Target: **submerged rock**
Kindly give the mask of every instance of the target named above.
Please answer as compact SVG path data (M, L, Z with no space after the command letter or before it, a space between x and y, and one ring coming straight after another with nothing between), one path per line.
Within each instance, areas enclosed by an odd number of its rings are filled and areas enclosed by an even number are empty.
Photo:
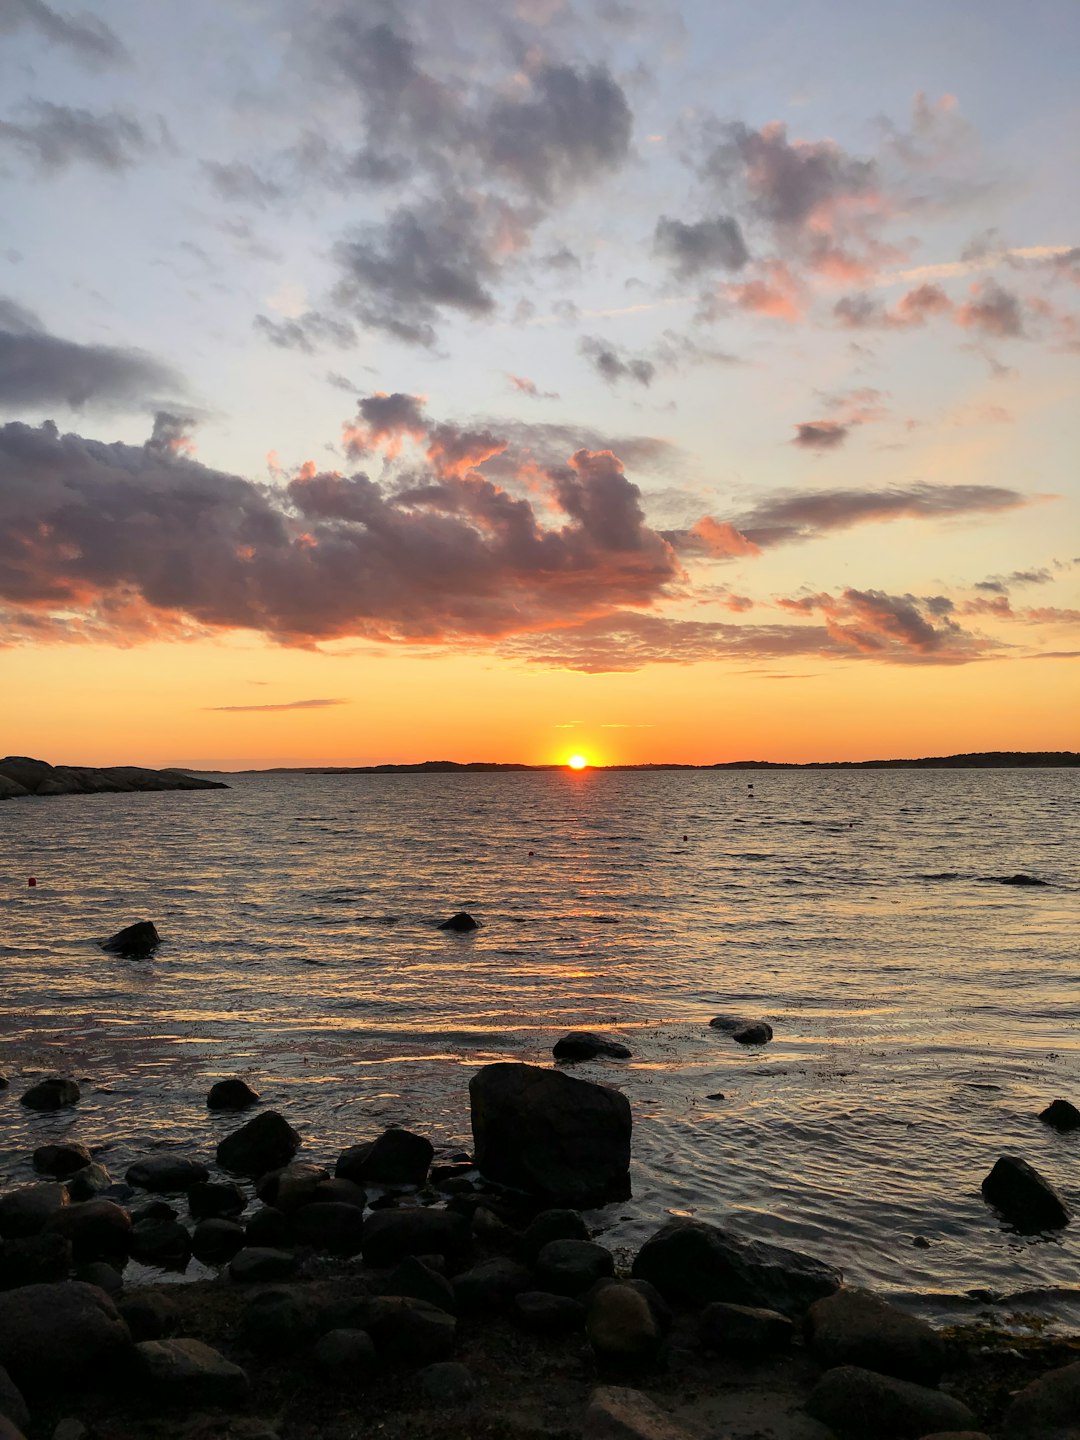
M1080 1109L1063 1099L1056 1099L1041 1112L1038 1118L1053 1128L1061 1132L1068 1132L1080 1127Z
M761 1045L771 1041L774 1033L771 1025L761 1020L750 1020L740 1017L725 1015L719 1015L710 1020L710 1027L728 1034L739 1043L746 1045Z
M241 1110L257 1102L261 1097L242 1078L234 1077L221 1080L212 1085L206 1100L207 1107L214 1110Z
M806 1315L806 1329L812 1354L824 1368L849 1365L932 1386L938 1384L945 1362L945 1348L941 1339L929 1325L877 1296L859 1289L841 1289L833 1295L814 1303Z
M160 936L152 921L139 921L122 929L106 940L99 942L102 950L120 955L126 958L148 958L161 943Z
M54 1075L46 1078L28 1089L20 1098L20 1103L30 1109L43 1112L54 1111L77 1103L80 1098L80 1090L75 1081L68 1077Z
M480 922L476 921L471 915L463 911L459 911L445 921L440 923L437 928L441 930L459 933L467 933L480 928Z
M204 1165L186 1158L165 1153L148 1157L131 1165L126 1172L125 1179L128 1185L158 1193L178 1193L188 1191L192 1186L208 1180L209 1172Z
M301 1145L301 1138L278 1111L265 1111L221 1141L216 1150L217 1161L224 1169L247 1176L258 1176L287 1165Z
M1026 886L1045 887L1050 883L1025 873L1017 873L1009 877L1001 877L998 883L1015 886Z
M574 1031L568 1034L556 1042L553 1048L553 1055L556 1060L573 1061L583 1061L600 1057L618 1059L627 1059L632 1057L632 1051L623 1044L593 1032Z
M1069 1222L1070 1214L1062 1198L1050 1182L1029 1164L1017 1156L1001 1156L981 1185L983 1197L1020 1231L1030 1233L1048 1229L1064 1228Z
M866 1440L869 1435L876 1440L912 1440L938 1432L974 1430L975 1418L963 1403L937 1390L853 1366L843 1366L828 1371L811 1393L806 1404L807 1412L834 1431L839 1440Z
M34 1151L32 1159L33 1167L36 1172L58 1179L65 1179L74 1173L92 1164L92 1156L88 1148L79 1144L68 1143L47 1145L40 1147Z

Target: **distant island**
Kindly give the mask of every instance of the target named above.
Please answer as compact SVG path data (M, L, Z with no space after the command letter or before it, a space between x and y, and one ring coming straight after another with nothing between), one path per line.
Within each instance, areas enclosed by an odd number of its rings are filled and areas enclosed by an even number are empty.
M137 766L93 767L53 765L41 760L19 756L7 756L0 760L0 800L29 796L55 796L59 795L159 791L229 789L224 782L200 779L177 769L155 770Z
M994 751L909 759L885 759L857 761L785 762L757 760L743 760L701 765L674 763L617 764L589 766L591 770L635 773L661 771L911 769L1072 768L1080 766L1080 752L1032 752ZM430 760L425 762L360 766L322 766L272 767L268 769L213 773L339 775L362 774L485 773L538 773L566 770L566 765Z

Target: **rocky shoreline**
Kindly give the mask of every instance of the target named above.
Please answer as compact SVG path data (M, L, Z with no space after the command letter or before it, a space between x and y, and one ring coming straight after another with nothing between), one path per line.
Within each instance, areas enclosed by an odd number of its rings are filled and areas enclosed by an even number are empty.
M201 779L177 770L155 770L137 766L89 767L57 765L28 757L8 756L0 759L0 800L30 796L53 796L82 794L230 789L224 782Z
M437 1155L426 1137L397 1127L341 1151L333 1170L297 1159L302 1137L239 1076L216 1083L206 1097L207 1112L255 1112L220 1141L211 1162L162 1145L115 1178L74 1138L37 1147L32 1164L43 1179L0 1197L0 1440L131 1440L144 1436L196 1440L343 1440L360 1435L570 1440L913 1440L932 1435L1058 1440L1080 1436L1080 1339L1024 1341L994 1328L942 1332L867 1291L846 1287L839 1271L823 1261L692 1219L668 1217L635 1255L612 1252L586 1224L580 1210L627 1194L631 1109L619 1091L544 1067L501 1063L481 1067L470 1083L474 1151ZM29 1111L69 1110L79 1103L77 1083L54 1075L18 1097ZM123 1284L128 1263L176 1277L194 1257L218 1276L190 1283ZM578 1035L570 1048L604 1038Z

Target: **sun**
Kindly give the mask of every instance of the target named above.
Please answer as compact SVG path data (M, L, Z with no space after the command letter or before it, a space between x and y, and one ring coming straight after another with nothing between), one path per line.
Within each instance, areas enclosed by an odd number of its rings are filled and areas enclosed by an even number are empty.
M579 754L575 754L568 758L567 764L570 769L577 771L584 770L588 765L587 758Z

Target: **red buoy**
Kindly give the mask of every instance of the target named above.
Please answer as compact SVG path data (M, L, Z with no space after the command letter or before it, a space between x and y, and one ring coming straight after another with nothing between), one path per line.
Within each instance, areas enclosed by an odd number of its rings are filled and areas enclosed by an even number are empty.
M37 883L36 878L30 877L28 880L28 887L36 887Z

